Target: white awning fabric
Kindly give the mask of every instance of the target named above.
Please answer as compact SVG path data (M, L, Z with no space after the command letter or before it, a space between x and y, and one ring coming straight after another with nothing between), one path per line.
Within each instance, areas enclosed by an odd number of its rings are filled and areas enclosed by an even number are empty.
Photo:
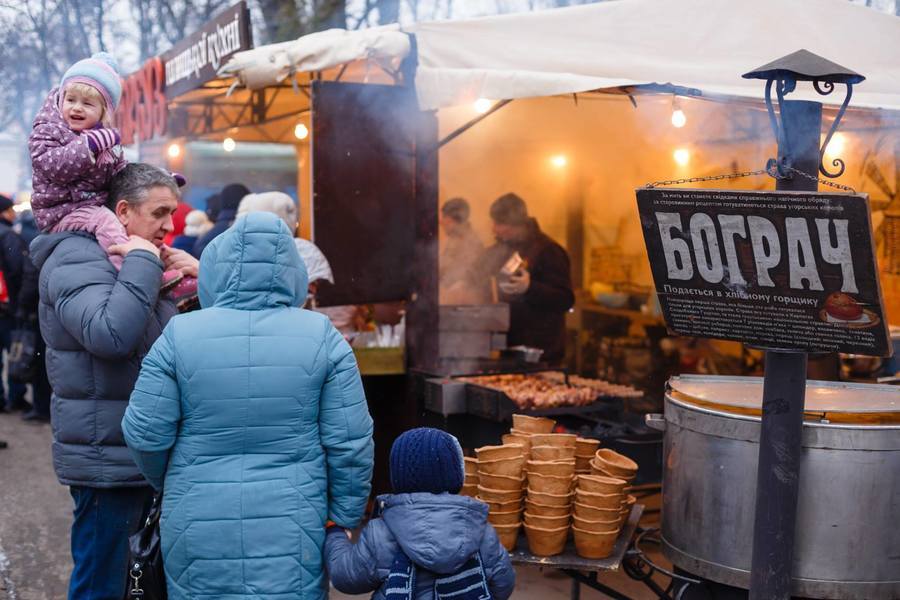
M670 84L699 90L704 94L760 99L765 88L761 81L741 79L741 74L803 48L864 75L868 79L855 87L852 106L900 110L900 18L840 0L616 0L589 5L467 20L418 23L407 31L416 35L418 58L415 85L421 108L432 109L471 101L477 98L502 99L546 96L646 84ZM321 70L362 59L396 67L410 51L409 37L395 26L356 31L332 30L302 37L295 41L263 47L239 54L220 73L237 76L246 85L259 88L284 80L291 72ZM838 105L843 99L843 85L830 96L818 96L809 86L799 86L793 98L810 98Z

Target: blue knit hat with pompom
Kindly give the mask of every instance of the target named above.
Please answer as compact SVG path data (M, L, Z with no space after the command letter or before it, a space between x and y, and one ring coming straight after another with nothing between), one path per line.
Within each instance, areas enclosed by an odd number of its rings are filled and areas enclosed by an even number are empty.
M455 494L459 492L463 486L465 475L463 452L457 438L441 430L430 428L417 428L405 432L396 439L392 447L390 457L390 472L391 482L394 493L408 493L425 492L438 494L446 492Z
M110 112L116 112L122 93L122 82L118 69L118 65L115 59L111 54L104 52L99 52L86 59L79 60L70 67L63 75L59 86L60 94L64 93L66 86L72 83L82 83L92 86L100 92L104 99Z

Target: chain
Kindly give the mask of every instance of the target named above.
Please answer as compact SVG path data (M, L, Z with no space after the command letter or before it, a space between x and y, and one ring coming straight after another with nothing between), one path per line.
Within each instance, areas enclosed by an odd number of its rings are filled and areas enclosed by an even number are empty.
M808 174L793 167L789 167L790 171L803 177L821 184L845 191L856 194L856 190L849 186L833 182L814 176Z
M676 185L680 184L733 179L759 175L768 174L766 169L759 170L719 175L701 177L687 178L672 180L656 181L646 185L647 188L654 188L660 186Z
M746 177L762 175L768 175L776 179L786 179L787 177L778 174L776 169L773 165L771 168L757 170L709 176L658 181L646 184L646 188L655 188L661 186L677 185L681 184L703 182L736 179ZM792 173L821 184L852 193L856 193L855 189L849 186L825 180L808 174L793 167L786 167Z

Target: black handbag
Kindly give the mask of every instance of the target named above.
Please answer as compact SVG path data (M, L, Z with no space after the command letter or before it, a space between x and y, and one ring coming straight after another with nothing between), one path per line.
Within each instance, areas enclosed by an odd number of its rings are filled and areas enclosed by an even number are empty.
M38 360L43 359L38 354L38 332L33 328L18 326L10 332L10 342L7 359L8 376L12 381L24 384L32 382L37 374Z
M154 497L143 526L135 533L129 536L128 589L124 600L167 600L167 592L160 538L159 522L162 498L161 489Z

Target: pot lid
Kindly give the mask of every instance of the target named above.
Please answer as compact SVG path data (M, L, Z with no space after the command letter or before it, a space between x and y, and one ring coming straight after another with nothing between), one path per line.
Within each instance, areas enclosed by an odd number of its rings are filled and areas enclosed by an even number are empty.
M900 389L896 386L807 380L804 410L807 413L900 413ZM681 394L683 400L717 405L727 410L731 408L739 412L759 412L762 404L763 379L759 377L734 377L684 375L672 377L669 381L670 389Z

